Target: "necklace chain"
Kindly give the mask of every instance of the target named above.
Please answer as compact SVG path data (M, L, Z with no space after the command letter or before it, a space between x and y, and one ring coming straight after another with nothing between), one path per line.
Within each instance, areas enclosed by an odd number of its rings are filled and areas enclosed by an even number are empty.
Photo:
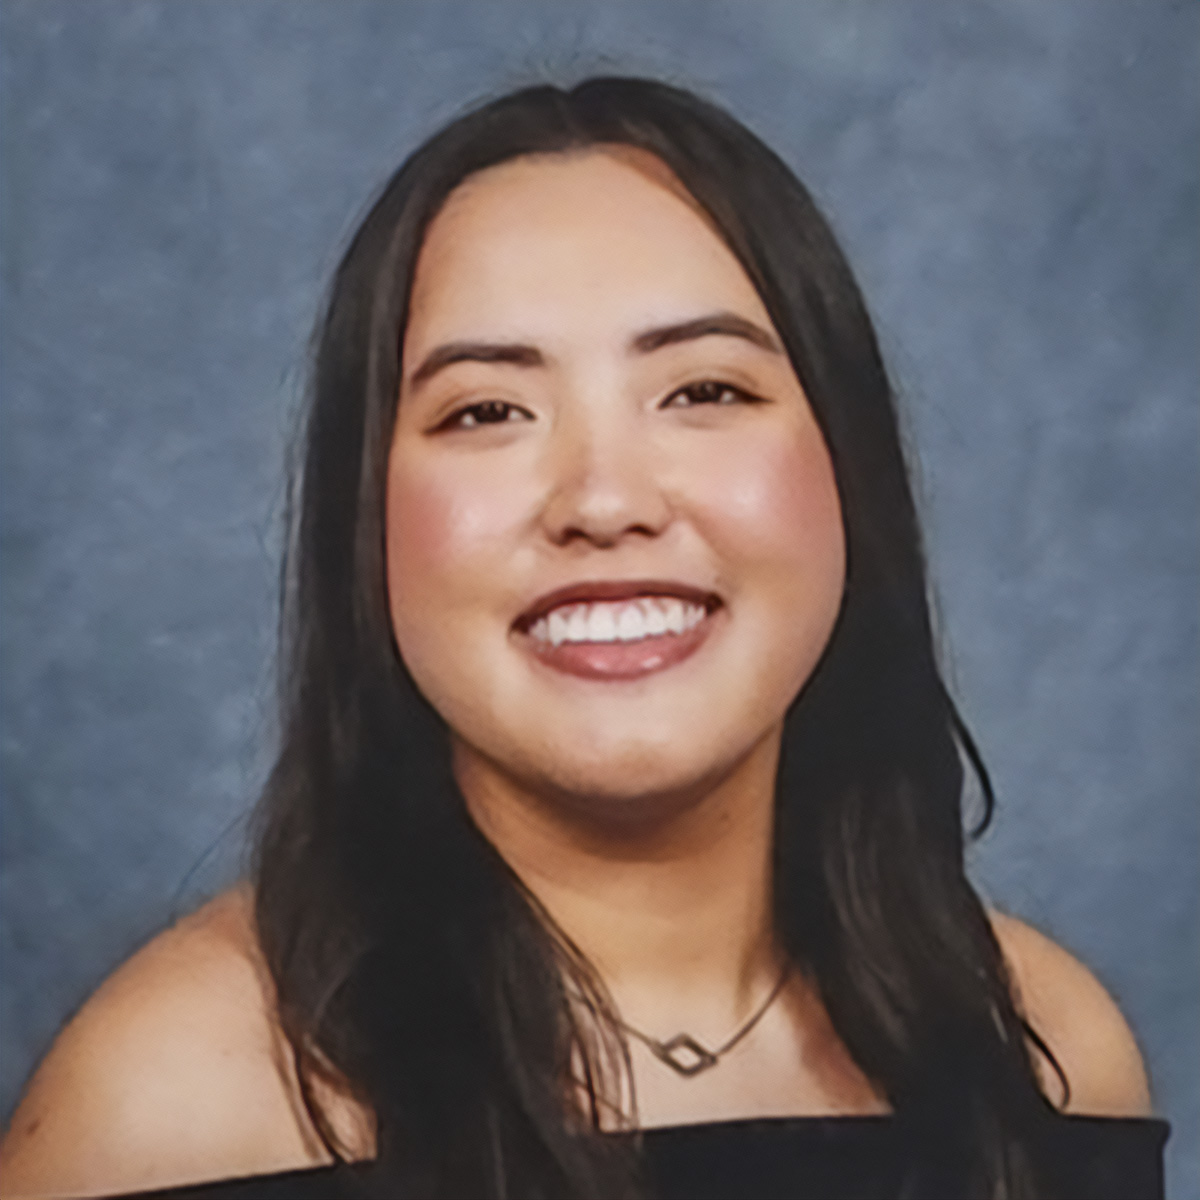
M717 1065L720 1059L748 1036L769 1010L781 992L790 974L790 968L785 966L777 982L761 1005L725 1042L715 1049L709 1049L688 1034L680 1033L665 1041L653 1037L635 1028L618 1018L614 1018L618 1027L645 1045L658 1059L684 1077L692 1077Z

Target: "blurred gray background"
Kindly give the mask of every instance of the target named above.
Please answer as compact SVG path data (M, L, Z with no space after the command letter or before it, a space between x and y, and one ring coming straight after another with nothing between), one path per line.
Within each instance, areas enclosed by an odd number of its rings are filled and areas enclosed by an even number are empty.
M470 102L524 83L614 71L659 74L725 102L792 162L830 213L865 286L905 401L954 680L1001 794L996 826L973 853L976 879L991 901L1039 925L1089 962L1123 1005L1144 1045L1160 1110L1176 1124L1168 1155L1174 1197L1199 1196L1197 651L1200 3L1145 0L879 0L569 3L9 0L0 11L2 67L3 871L0 1104L5 1111L63 1019L134 945L237 873L245 817L270 754L272 645L283 453L301 385L305 345L323 283L370 192L417 141Z

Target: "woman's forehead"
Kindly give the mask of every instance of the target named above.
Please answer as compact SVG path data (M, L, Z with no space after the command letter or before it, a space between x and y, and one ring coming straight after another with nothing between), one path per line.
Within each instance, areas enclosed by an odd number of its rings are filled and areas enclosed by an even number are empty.
M416 265L405 351L448 337L553 333L559 326L616 332L722 309L770 324L765 309L744 269L684 187L658 158L635 148L602 146L584 151L519 158L478 173L456 188L429 227Z

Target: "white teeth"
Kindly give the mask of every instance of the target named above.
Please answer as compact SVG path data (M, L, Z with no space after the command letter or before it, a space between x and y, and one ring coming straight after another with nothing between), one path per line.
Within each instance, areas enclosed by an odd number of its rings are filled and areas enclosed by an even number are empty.
M639 606L634 603L625 604L617 613L617 636L620 641L634 641L645 637L647 632L645 619Z
M579 603L563 605L536 620L530 628L530 634L537 640L557 646L563 643L633 641L670 634L680 635L693 628L707 615L704 606L673 597L664 596L612 602Z
M658 636L667 632L667 624L665 612L659 603L648 600L640 600L639 605L644 617L647 636Z
M567 610L570 614L568 620L568 640L575 642L587 641L589 628L587 611L585 605L576 605Z
M554 610L548 615L549 639L553 645L557 646L563 642L567 636L568 626L566 618L561 610Z
M615 615L613 610L614 606L607 604L595 604L589 606L588 619L588 640L595 642L609 642L616 640L617 634Z
M685 627L685 616L683 602L677 599L668 599L663 602L664 616L668 631L674 634L683 634Z

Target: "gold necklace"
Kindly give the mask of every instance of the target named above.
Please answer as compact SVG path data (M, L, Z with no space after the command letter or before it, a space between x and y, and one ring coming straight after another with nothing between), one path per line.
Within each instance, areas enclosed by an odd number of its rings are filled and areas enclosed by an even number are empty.
M612 1017L618 1027L641 1042L661 1061L683 1076L692 1077L717 1065L720 1059L744 1039L756 1026L765 1015L781 992L790 974L790 966L785 966L777 982L761 1006L718 1048L710 1050L688 1034L680 1033L665 1041L657 1039L631 1026L617 1017Z

